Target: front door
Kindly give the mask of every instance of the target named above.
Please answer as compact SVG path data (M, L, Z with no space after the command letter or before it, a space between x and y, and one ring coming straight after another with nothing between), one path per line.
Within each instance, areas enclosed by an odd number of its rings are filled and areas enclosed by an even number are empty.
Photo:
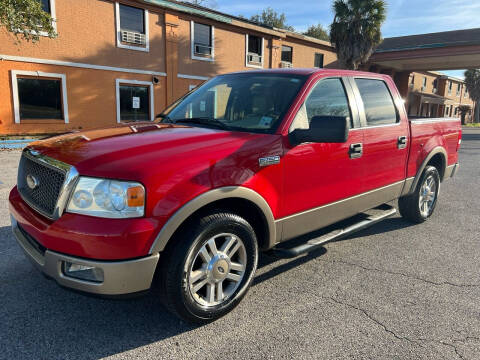
M288 239L312 231L335 221L339 217L344 218L352 215L347 203L331 204L359 194L362 189L362 155L360 146L363 142L363 134L362 130L351 129L346 143L305 143L286 149L282 162L284 166L284 184L281 226L283 227L283 240ZM325 78L319 80L313 88L290 126L290 132L297 128L308 129L312 116L347 116L351 121L351 127L358 123L358 114L348 80L340 78ZM351 153L354 147L356 153Z

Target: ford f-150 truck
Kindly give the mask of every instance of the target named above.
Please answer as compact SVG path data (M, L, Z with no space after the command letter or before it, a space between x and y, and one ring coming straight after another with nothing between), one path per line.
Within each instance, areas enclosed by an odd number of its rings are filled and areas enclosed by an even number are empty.
M27 256L45 275L64 287L105 296L135 294L154 288L170 310L187 321L204 322L218 318L233 309L245 295L253 279L260 250L269 250L280 257L295 257L393 215L396 210L390 203L397 199L400 215L417 224L431 217L437 203L441 182L453 176L458 167L458 151L461 141L461 126L457 118L408 119L400 94L388 75L338 70L301 69L277 69L226 74L213 78L172 104L152 122L126 123L113 128L71 133L32 143L23 151L19 166L17 186L12 189L9 200L13 232ZM359 218L347 226L342 219ZM322 235L316 230L329 226Z

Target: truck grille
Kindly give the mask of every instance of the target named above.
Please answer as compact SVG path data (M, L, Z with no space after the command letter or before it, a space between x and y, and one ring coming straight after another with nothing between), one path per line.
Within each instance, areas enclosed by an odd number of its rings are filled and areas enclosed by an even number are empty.
M18 190L23 199L34 209L49 218L53 218L62 187L66 178L66 171L47 164L28 156L24 152L21 157L18 174L17 183ZM30 177L30 183L26 178Z

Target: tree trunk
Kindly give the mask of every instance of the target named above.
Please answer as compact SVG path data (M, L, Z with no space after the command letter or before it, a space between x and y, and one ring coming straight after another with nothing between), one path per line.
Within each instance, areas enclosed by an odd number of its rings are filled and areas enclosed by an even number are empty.
M466 116L466 112L462 112L461 115L461 123L462 125L466 125L466 120L465 122Z
M477 100L475 103L474 120L475 123L480 123L480 118L479 105L478 107L479 103Z

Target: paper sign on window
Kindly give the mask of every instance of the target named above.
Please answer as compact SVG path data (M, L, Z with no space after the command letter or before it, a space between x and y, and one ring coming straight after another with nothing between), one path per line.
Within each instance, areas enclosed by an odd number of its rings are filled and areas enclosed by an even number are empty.
M140 107L140 98L138 97L132 97L132 108L135 109L139 109Z

